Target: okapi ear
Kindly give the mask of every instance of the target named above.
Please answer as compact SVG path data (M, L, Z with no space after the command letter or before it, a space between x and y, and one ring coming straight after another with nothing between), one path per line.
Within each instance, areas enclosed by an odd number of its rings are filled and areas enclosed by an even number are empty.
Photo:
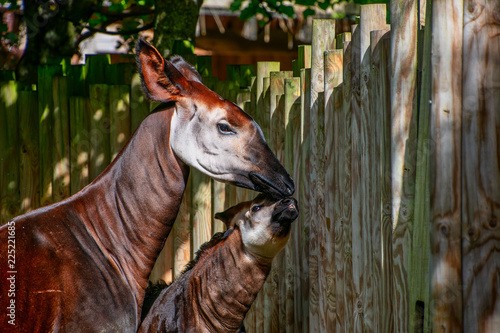
M177 101L189 87L189 83L186 79L170 62L166 61L154 47L144 39L140 38L136 46L136 52L138 68L144 92L148 98L154 101L162 102Z
M202 83L202 78L201 76L194 66L193 66L186 61L180 56L176 55L171 58L170 61L182 74L186 79L192 81L196 81L200 83Z
M215 218L221 221L225 224L228 229L232 227L233 226L231 223L231 222L233 215L228 214L228 212L232 209L229 209L223 212L219 212L215 214Z

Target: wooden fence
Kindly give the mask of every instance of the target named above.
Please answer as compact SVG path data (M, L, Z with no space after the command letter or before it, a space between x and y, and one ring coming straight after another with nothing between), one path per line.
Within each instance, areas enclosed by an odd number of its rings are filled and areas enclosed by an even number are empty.
M499 1L443 0L425 3L405 0L391 2L391 24L387 26L385 5L362 5L360 22L350 34L334 35L335 20L314 20L312 46L301 46L293 72L280 72L280 63L265 62L252 66L228 67L228 82L218 82L210 76L209 57L188 58L197 63L207 85L245 109L260 124L271 147L295 179L301 214L294 224L289 244L274 262L273 270L244 322L249 332L495 332L500 331L500 247L500 42ZM67 197L95 178L112 159L133 130L153 107L144 100L132 64L110 64L107 56L93 56L85 66L47 66L40 69L37 92L28 87L18 88L5 72L1 83L0 128L0 205L3 222L20 213ZM220 184L193 170L175 226L150 278L170 281L179 274L196 249L214 233L224 227L211 216L238 202L253 198L255 193Z

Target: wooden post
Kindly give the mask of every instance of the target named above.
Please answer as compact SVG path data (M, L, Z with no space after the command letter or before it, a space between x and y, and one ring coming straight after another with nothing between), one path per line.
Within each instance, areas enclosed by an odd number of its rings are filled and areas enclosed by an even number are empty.
M90 141L90 124L89 101L87 98L81 97L70 97L69 101L70 103L70 168L70 173L71 195L79 191L89 183L89 174L90 152L91 148Z
M300 293L302 301L302 311L301 315L302 319L302 326L300 330L303 332L309 332L309 281L310 227L311 223L310 202L310 190L312 185L308 181L310 167L308 162L310 151L310 125L309 110L311 75L311 71L308 67L307 69L301 69L301 87L300 85L301 93L301 128L300 132L301 142L301 150L300 173L301 185L299 189L299 202L300 206L299 217L301 228L301 236L302 245L301 249L300 278Z
M53 174L53 201L58 202L70 196L70 153L69 130L69 112L68 89L68 82L67 77L59 77L55 76L52 80L53 106L54 105L53 113L54 121L53 126L54 145L52 151L52 159L54 171Z
M339 204L340 203L335 195L339 180L337 173L339 166L337 157L337 153L334 149L334 137L339 138L341 105L338 105L335 100L336 95L334 91L342 82L343 75L343 50L333 50L324 52L324 102L325 118L324 122L325 134L325 181L324 179L325 220L323 242L319 256L319 287L321 291L319 301L319 306L323 313L325 318L325 325L323 329L327 331L334 331L336 327L335 272L335 222L338 218L335 213L339 213L340 209Z
M19 197L19 152L18 113L18 98L17 83L14 81L1 82L0 89L0 95L1 99L0 108L0 185L0 225L10 220L18 214L20 206Z
M411 244L412 237L411 230L413 223L416 145L416 128L417 67L417 33L419 28L418 15L418 2L413 0L391 2L391 60L392 64L391 81L391 121L392 125L391 134L391 165L393 238L394 286L395 290L394 309L395 323L394 330L399 331L410 331L409 313L413 311L415 304L409 304L410 295L409 284L409 279Z
M54 116L53 111L54 109L52 87L52 77L58 75L62 75L62 68L58 65L50 65L38 67L38 87L37 85L39 118L40 123L39 127L40 161L40 182L41 186L40 201L40 205L44 206L53 202L53 166L52 153L54 145L53 131L54 121Z
M109 85L110 119L111 123L110 130L110 147L111 161L115 158L129 138L130 136L130 108L129 110L130 102L130 85Z
M477 2L466 0L464 4L463 56L462 137L462 258L463 300L463 332L500 332L500 303L498 277L500 258L498 246L500 239L500 164L500 141L500 25L497 15L499 6L498 1L484 0Z
M429 134L430 130L431 104L431 53L432 30L431 23L431 1L426 1L426 18L424 44L419 48L423 50L422 61L422 77L420 91L420 96L418 124L417 155L415 189L414 220L412 246L412 251L410 259L410 312L410 329L419 332L431 332L431 297L430 293L431 275L430 222L430 170L429 165L432 146Z
M325 217L324 211L324 104L322 99L324 88L324 52L335 48L335 20L313 20L311 56L311 92L308 111L310 120L310 150L308 160L310 166L307 181L311 183L310 194L310 216L311 226L310 230L309 277L310 281L309 288L309 332L318 332L326 330L325 313L319 306L319 297L325 290L320 290L318 264L324 232Z
M269 139L270 117L269 103L265 103L266 96L268 92L269 85L264 84L264 78L269 77L271 71L279 71L280 67L280 62L257 62L257 80L256 84L257 102L257 108L256 112L255 117L256 122L258 123L262 130L266 139Z
M178 278L184 269L184 267L191 259L191 233L190 216L191 198L190 194L191 180L191 176L190 176L184 193L179 211L171 232L173 233L173 278L174 280Z
M352 56L354 43L348 42L343 45L344 49L343 62L343 103L340 116L339 127L339 139L335 141L335 150L338 156L339 188L337 197L341 207L340 217L335 227L336 241L335 245L336 285L336 292L335 297L336 301L337 327L338 332L353 332L353 318L354 312L353 307L354 291L352 249L352 242L351 207L352 198L351 189L351 118L352 110L351 106L352 84L352 73L351 68L353 64Z
M133 133L139 125L150 112L150 104L147 99L144 95L142 89L142 85L140 79L140 75L137 73L132 76L131 82L130 93L130 119L131 123L130 128L130 132Z
M32 91L21 91L19 94L18 109L19 119L20 177L19 175L21 202L20 213L23 214L39 207L40 203L40 196L39 143L39 135L38 108L37 93Z
M372 54L372 78L370 82L372 93L372 101L374 120L374 125L377 129L378 147L380 159L378 166L380 175L378 188L379 193L377 200L381 209L378 213L380 217L381 261L381 285L375 292L379 295L380 299L378 303L380 319L380 332L387 332L393 330L394 325L393 302L394 283L393 270L392 225L391 164L391 111L390 88L390 74L391 70L390 61L390 32L384 35L384 31L374 31L372 40L379 40Z
M300 147L300 131L300 78L296 77L294 78L286 78L284 81L284 120L285 132L284 155L284 166L292 176L296 184L299 184L298 173L298 166L295 162L300 160L300 150L296 149ZM285 277L285 291L282 295L284 299L285 323L283 328L287 332L293 332L298 326L298 317L300 313L297 306L301 301L296 294L300 285L300 281L298 278L298 255L300 235L300 230L298 220L292 226L291 235L287 245L284 250L285 264L285 271L283 276Z
M192 241L191 258L193 258L195 253L203 243L207 242L211 238L212 232L211 228L212 224L211 192L211 182L210 177L203 174L199 170L192 169L190 174L191 180L191 198L190 207L192 234Z
M463 1L432 1L432 50L431 71L432 75L431 116L431 138L434 145L431 155L430 171L431 175L431 215L431 235L432 275L433 331L462 332L462 306L461 219L462 200L461 195L461 137L462 101L462 61Z
M90 106L90 115L91 119L90 124L90 143L91 143L89 172L90 176L90 181L94 180L107 167L110 162L110 146L109 142L110 138L110 124L109 101L109 86L104 84L89 84Z
M162 281L168 284L173 282L173 259L174 247L173 249L174 241L174 234L175 233L171 232L168 237L163 248L160 253L150 274L149 279L152 283L158 283Z

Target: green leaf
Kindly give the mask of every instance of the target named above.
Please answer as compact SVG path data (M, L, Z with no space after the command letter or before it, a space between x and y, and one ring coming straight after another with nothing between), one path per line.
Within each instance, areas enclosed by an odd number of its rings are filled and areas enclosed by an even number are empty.
M322 2L318 2L318 6L323 10L325 10L329 8L331 4L329 0L326 0Z
M282 13L291 18L293 18L295 14L294 9L292 6L283 5L283 4L279 6L278 9L279 12Z
M7 24L0 24L0 32L6 32L8 31L8 27Z
M294 2L298 5L309 6L314 6L316 2L316 0L296 0L296 2Z
M310 8L309 8L307 9L303 12L304 19L305 18L309 17L307 16L311 16L315 15L315 10L314 10Z
M242 20L246 20L252 17L256 14L259 7L254 5L255 4L249 4L249 6L245 8L241 11L240 18Z
M5 39L9 40L14 43L17 43L18 39L18 37L15 33L9 32L7 32L4 36Z
M240 10L241 6L242 6L243 0L234 0L234 1L230 6L230 10L234 12Z

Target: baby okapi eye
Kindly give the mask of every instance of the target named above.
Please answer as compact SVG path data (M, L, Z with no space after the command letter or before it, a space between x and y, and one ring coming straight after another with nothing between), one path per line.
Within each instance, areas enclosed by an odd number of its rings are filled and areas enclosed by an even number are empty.
M226 135L235 134L235 133L231 128L229 125L222 123L218 123L217 126L218 130L221 134Z
M251 210L253 213L254 213L260 210L261 208L261 206L256 205L252 207Z

